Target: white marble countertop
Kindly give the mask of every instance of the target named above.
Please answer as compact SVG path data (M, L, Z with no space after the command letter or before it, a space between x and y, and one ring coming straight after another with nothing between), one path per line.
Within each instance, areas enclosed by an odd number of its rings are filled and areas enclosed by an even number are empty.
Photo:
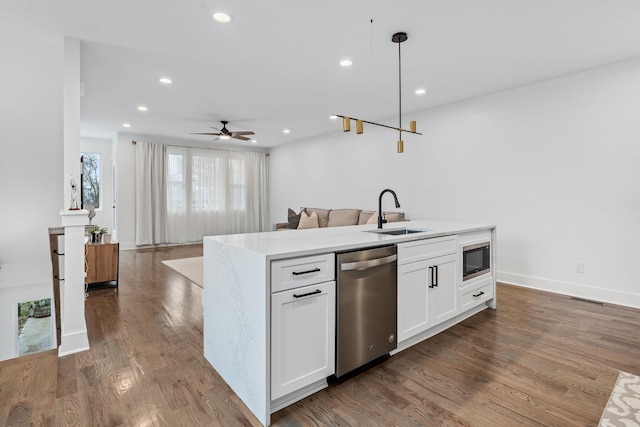
M299 230L291 230L216 236L208 236L204 239L212 240L238 248L264 255L268 259L277 259L295 256L303 256L327 252L336 252L423 239L462 233L494 229L495 225L461 223L421 220L415 221L411 221L388 223L383 226L384 230L401 228L420 229L427 231L405 235L387 235L368 232L377 230L376 224Z

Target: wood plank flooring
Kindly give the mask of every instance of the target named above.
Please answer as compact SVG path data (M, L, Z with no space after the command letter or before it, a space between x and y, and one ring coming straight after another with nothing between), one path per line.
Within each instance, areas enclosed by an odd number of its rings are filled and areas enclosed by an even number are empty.
M596 426L620 370L640 375L640 310L573 300L568 297L506 285L498 285L498 311L487 310L426 341L381 362L367 370L344 381L330 381L330 387L272 415L275 426L387 426ZM201 245L120 252L120 288L91 291L85 307L91 350L58 359L56 350L0 362L0 426L255 426L260 425L203 357L202 316L202 289L164 265L160 261L202 255Z

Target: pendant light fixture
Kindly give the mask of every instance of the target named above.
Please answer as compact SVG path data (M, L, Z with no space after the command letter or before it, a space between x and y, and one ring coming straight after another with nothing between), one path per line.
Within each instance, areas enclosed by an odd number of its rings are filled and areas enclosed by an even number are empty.
M416 132L416 121L410 121L409 130L402 128L402 85L401 62L401 44L409 38L405 32L398 32L393 35L391 41L398 44L398 73L399 107L399 120L398 127L395 127L387 125L337 114L333 115L343 119L343 131L348 133L351 129L351 120L355 120L356 124L356 134L363 134L363 124L365 123L397 130L399 133L399 138L397 142L397 153L404 153L404 143L402 139L402 133L404 132L419 135L423 134Z

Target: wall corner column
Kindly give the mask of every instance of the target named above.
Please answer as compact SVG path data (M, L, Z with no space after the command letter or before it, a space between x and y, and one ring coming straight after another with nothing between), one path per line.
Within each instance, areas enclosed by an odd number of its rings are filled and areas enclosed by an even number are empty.
M85 317L85 282L84 241L85 227L88 223L88 212L84 210L64 210L60 212L62 225L65 229L64 238L64 280L61 284L60 297L61 340L59 348L58 355L63 356L87 350L89 349L89 345Z

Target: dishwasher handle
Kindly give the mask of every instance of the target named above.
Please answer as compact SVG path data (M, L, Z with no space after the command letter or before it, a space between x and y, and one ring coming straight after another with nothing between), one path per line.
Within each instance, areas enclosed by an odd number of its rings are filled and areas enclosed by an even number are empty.
M340 268L342 271L355 270L362 270L375 267L382 265L391 263L397 261L397 253L389 256L370 260L347 263L341 264Z

